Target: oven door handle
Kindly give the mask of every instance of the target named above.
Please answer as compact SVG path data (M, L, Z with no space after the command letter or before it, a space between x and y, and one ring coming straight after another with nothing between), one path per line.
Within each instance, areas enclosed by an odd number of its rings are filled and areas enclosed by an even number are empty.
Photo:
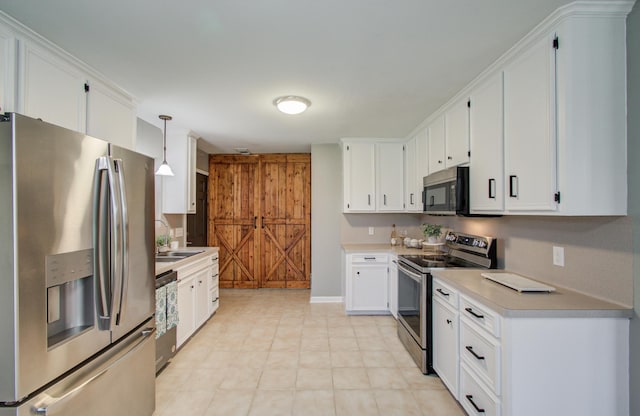
M423 280L423 275L415 272L406 268L401 262L398 262L398 269L417 282L421 284L422 284Z

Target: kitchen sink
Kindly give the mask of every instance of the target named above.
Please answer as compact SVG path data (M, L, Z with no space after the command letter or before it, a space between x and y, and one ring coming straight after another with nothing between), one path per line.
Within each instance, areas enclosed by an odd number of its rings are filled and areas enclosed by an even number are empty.
M157 255L155 259L155 262L175 262L187 258L184 256L171 256L161 255Z
M175 262L203 252L205 250L195 250L191 251L170 251L158 253L156 255L156 262Z

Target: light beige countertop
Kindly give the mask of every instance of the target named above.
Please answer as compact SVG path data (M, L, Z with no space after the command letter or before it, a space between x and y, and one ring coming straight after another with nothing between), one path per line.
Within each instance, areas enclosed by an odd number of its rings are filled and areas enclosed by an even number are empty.
M480 274L488 270L478 269L441 269L432 271L432 275L449 284L464 294L479 301L503 316L508 317L549 317L570 318L574 317L607 318L631 318L633 310L626 306L603 300L550 284L556 288L556 292L521 293L484 278ZM492 270L489 272L508 272L504 270ZM538 280L533 276L523 276L534 280Z
M392 246L388 244L354 243L343 243L342 246L343 250L348 254L352 253L371 252L378 252L398 255L401 254L421 254L428 253L428 251L416 248L409 248L402 246Z
M174 250L169 250L176 252L184 252L203 251L199 253L188 257L183 259L171 262L155 262L155 272L157 276L163 273L180 267L188 264L191 262L196 261L211 255L219 252L219 247L181 247Z

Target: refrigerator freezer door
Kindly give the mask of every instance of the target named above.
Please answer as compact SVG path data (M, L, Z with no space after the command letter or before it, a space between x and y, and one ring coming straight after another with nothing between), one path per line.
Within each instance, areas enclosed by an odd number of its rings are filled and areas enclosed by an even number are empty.
M0 247L0 343L0 402L19 401L109 345L111 332L98 330L95 317L92 233L92 188L96 159L107 155L108 146L106 142L20 115L12 114L0 123L0 151L3 177L0 182L2 216L0 232L4 237Z
M0 416L31 416L36 415L59 416L79 415L88 416L136 415L143 416L151 416L155 409L155 344L154 321L150 320L149 325L127 337L103 355L63 379L18 407L10 408L0 408Z
M110 145L110 155L119 165L118 172L122 179L121 188L125 194L122 199L126 201L125 213L126 221L126 241L124 245L128 246L123 286L126 289L117 308L117 320L116 325L112 327L114 341L125 335L140 323L153 315L155 311L155 232L153 219L155 214L154 177L154 159L126 149Z

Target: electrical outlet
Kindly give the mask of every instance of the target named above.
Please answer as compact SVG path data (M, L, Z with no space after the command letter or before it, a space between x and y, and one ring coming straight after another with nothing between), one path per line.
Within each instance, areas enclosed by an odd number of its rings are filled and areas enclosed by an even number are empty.
M564 248L562 247L557 246L553 246L553 263L555 266L564 267Z
M175 237L182 237L184 234L184 229L182 227L178 227L176 228L175 229Z
M374 227L369 227L368 230L368 234L370 235L374 235Z

